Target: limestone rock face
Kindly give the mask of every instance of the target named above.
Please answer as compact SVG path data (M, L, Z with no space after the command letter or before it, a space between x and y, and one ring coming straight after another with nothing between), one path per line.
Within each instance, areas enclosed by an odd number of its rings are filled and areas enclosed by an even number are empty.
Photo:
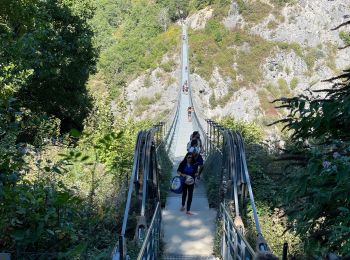
M175 63L173 71L167 72L160 68L156 68L155 70L149 71L139 76L128 84L125 91L125 97L128 105L128 109L130 112L130 116L135 116L137 120L146 119L152 119L161 120L165 118L167 114L175 107L179 88L179 81L178 83L180 72L179 67L179 63ZM162 61L167 62L171 60L177 61L180 58L176 56L174 57L164 57Z
M213 13L213 9L207 7L203 9L192 15L188 17L185 21L190 28L196 30L204 29L207 21L212 17Z
M203 79L197 74L191 74L191 83L194 102L196 107L201 108L196 110L202 118L211 118L227 116L232 116L239 120L252 121L262 114L259 110L260 104L258 96L255 89L250 89L242 88L234 92L228 88L227 84L230 83L230 79L224 79L216 69L214 72L209 82L215 82L214 87L209 87L210 83ZM229 100L224 104L222 103L214 108L211 107L210 102L210 96L214 94L218 100L222 98L231 91Z
M278 112L270 104L267 110L268 102L282 95L308 94L310 89L317 89L329 86L323 80L338 74L350 65L350 49L338 50L337 48L344 45L339 36L339 31L330 30L345 21L350 19L350 0L300 0L287 5L276 12L272 12L259 22L254 24L247 22L239 12L239 7L236 1L232 1L227 12L227 16L222 20L222 24L229 30L236 30L259 36L270 43L276 43L271 52L261 63L259 69L262 73L262 79L256 83L247 83L238 69L241 61L233 59L231 78L221 74L218 65L205 78L193 72L190 78L196 112L204 118L215 118L229 115L241 120L265 122L266 118L278 116ZM158 68L148 71L131 81L126 88L126 98L129 103L129 108L138 119L155 118L161 114L166 115L174 106L180 86L180 53L165 54ZM185 21L192 30L203 30L208 20L213 17L214 11L211 7L207 7L188 17ZM241 53L249 54L254 47L248 42L244 42L239 45L227 46L222 46L223 50L227 48L233 48L236 54ZM174 68L165 70L163 65L170 62L174 63ZM261 1L273 7L271 1L267 0ZM295 47L277 47L282 43L286 46L292 45ZM193 66L191 71L198 71ZM140 108L143 103L147 104ZM255 0L244 0L250 2Z
M284 8L281 13L284 17L284 22L279 24L276 29L268 29L267 24L272 20L277 19L272 15L268 16L264 21L251 28L252 32L259 35L264 38L275 41L280 41L295 42L305 46L309 46L313 47L328 42L339 45L341 42L338 36L339 32L329 30L342 23L349 13L350 1L336 0L332 1L326 0L319 0L315 1L305 0L299 0L298 3Z
M240 24L242 28L243 24L244 26L244 21L242 16L239 14L238 5L236 1L232 1L228 15L223 21L224 26L229 29L235 28L237 26L238 28Z

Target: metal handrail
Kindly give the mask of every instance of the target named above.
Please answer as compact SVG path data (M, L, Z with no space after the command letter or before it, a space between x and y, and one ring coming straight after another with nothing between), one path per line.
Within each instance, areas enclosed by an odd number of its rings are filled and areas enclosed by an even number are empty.
M172 119L170 124L168 120L168 123L166 123L171 125L169 127L167 124L166 129L167 127L167 132L165 136L164 137L163 141L165 144L166 150L168 153L170 149L175 135L175 130L178 122L179 114L180 101L181 97L181 92L179 91L178 95L178 99L176 108L175 113Z
M189 74L188 78L189 97L189 100L190 106L194 108L194 112L192 112L192 120L198 128L200 133L204 140L204 146L206 145L207 141L207 134L204 129L201 122L200 121L199 117L197 115L197 107L193 101L192 88L190 73L190 70L189 55L187 55L187 70ZM187 28L185 31L186 34L185 37L187 41L187 42L186 46L188 51L188 39ZM203 118L202 118L203 120L205 119ZM182 54L181 57L182 59Z
M133 190L135 177L136 177L138 166L139 168L139 156L141 147L141 143L144 132L142 131L138 132L137 141L135 145L134 158L132 173L129 186L128 195L126 205L126 209L124 213L124 219L122 227L121 235L124 236L126 231L126 227L128 218L128 214L130 207L131 201L131 197Z
M228 256L231 255L235 259L252 260L256 256L254 251L238 228L232 220L231 216L227 211L223 203L220 203L220 213L223 220L223 230L224 234L222 238L222 246L221 255L223 259L232 259Z
M252 189L249 175L246 160L244 142L242 137L241 134L236 132L236 137L238 141L238 144L240 148L240 154L243 165L243 170L246 180L250 198L250 200L253 212L254 219L258 236L261 238L262 236L262 232L257 213L254 197ZM263 241L259 241L259 243L257 246L260 251L269 251L269 249L267 244L264 239Z
M150 166L157 162L152 159L152 149L157 150L151 147L155 147L154 141L155 133L162 130L163 125L164 124L160 123L147 130L141 131L138 133L137 140L135 147L134 155L134 159L132 171L124 214L121 234L120 234L118 243L114 249L112 254L112 258L120 260L126 258L126 245L125 236L128 220L129 213L131 205L132 196L134 189L134 185L139 179L139 173L140 167L142 164L143 179L142 196L142 200L140 212L140 220L147 221L145 216L148 191L148 185L149 178L157 178L156 180L157 186L159 181L157 171L155 177L150 170L155 166ZM159 187L157 187L157 194L156 196L159 203ZM143 230L147 227L143 226Z
M142 196L141 211L140 215L143 216L145 215L146 206L147 192L147 184L149 173L149 169L150 151L152 143L153 138L153 134L154 132L152 128L151 130L150 130L146 132L145 143L143 151L143 181Z
M270 250L262 234L262 233L256 208L246 161L245 152L244 141L240 133L232 131L223 127L212 120L206 120L208 125L208 138L210 150L209 152L212 153L212 150L221 150L224 158L228 158L224 162L228 169L226 169L232 181L232 188L233 192L230 199L234 201L235 211L235 222L237 221L235 228L239 227L243 232L244 228L240 215L240 208L244 208L243 202L246 186L248 190L254 218L256 230L258 235L256 245L257 252L261 252L270 251ZM240 192L242 200L237 199ZM220 146L221 142L221 138L223 140L222 147Z
M130 210L131 200L135 179L136 177L137 179L137 174L139 166L139 159L142 141L144 133L144 131L140 131L138 134L134 152L134 159L132 171L130 181L127 199L124 215L121 233L118 239L118 242L113 251L112 255L112 259L122 259L124 258L125 244L125 236L128 219L129 210Z
M161 219L161 214L160 203L158 202L155 210L153 216L143 243L140 251L138 255L137 260L150 259L157 259L157 255L159 250L159 242L160 238L159 235ZM155 234L159 236L153 240L151 240Z

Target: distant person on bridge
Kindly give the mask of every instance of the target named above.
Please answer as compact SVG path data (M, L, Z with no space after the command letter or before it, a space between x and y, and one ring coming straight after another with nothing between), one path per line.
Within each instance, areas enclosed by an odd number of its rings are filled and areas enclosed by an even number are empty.
M202 156L200 155L198 147L191 147L189 150L189 152L193 154L194 162L194 164L197 168L197 172L196 176L198 180L200 180L200 176L202 172L203 168L204 161ZM192 141L195 142L195 140Z
M187 145L187 151L188 153L191 149L192 150L193 153L193 150L197 150L195 151L199 152L198 141L196 138L194 138L190 140ZM192 149L190 148L194 148Z
M197 148L200 154L202 154L204 151L203 144L202 146L202 141L200 137L200 135L198 131L195 131L191 134L190 139L190 140L187 145L187 150L188 152L191 146L192 146L191 142L194 140L197 140Z
M183 91L184 93L188 92L187 79L184 83L183 87Z
M193 107L189 106L187 109L188 115L188 121L191 122L192 122L192 112L194 112L194 111Z
M186 214L190 215L194 215L190 212L193 195L195 178L197 174L197 171L198 167L195 163L194 158L194 154L189 152L181 162L177 170L177 173L181 176L185 178L185 182L183 183L182 192L182 205L180 210L183 211L185 210L185 203L186 205ZM187 205L186 202L186 198L187 200Z

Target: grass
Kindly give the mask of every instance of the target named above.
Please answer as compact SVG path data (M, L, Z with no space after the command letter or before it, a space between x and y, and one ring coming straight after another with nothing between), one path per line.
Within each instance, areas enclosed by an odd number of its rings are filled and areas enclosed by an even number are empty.
M173 60L169 60L169 61L160 65L161 68L166 72L172 72L176 67L176 62Z
M174 83L175 83L177 79L171 76L167 78L166 82L166 86L168 87Z
M267 24L267 28L271 30L276 29L278 27L278 23L276 21L272 20L268 22L270 23Z
M263 79L262 71L260 67L264 60L271 54L273 47L273 43L261 39L257 39L260 38L256 36L252 39L251 52L239 52L237 63L238 63L238 72L243 75L245 81L256 83Z
M334 45L330 43L328 43L327 46L328 53L327 54L327 60L326 64L333 72L338 73L339 73L339 70L337 69L336 62L337 46Z
M316 62L318 58L318 53L317 49L313 48L307 48L306 55L304 55L304 60L306 63L309 71L311 71L313 69Z
M135 114L136 116L140 116L146 109L150 105L155 103L161 99L161 94L162 93L158 92L153 97L143 96L137 99L134 104L135 108L134 107Z
M285 69L285 71L287 74L288 76L291 72L291 69L288 65Z
M144 82L143 86L147 88L151 86L152 82L151 84L151 78L149 74L146 74L144 81Z
M281 23L285 22L285 17L284 17L282 13L281 15L281 10L280 10L276 8L272 11L272 13L278 22Z
M299 82L299 79L296 77L295 77L291 80L290 84L290 88L293 90L296 88Z
M224 96L218 97L215 96L214 91L209 98L209 104L211 108L212 109L213 109L218 106L222 107L221 108L225 107L228 102L231 98L233 96L234 92L237 88L233 84L229 87L228 91Z
M218 102L216 98L214 91L210 96L209 98L209 102L211 109L214 109L216 106L217 108Z
M313 81L309 82L309 86L311 87L318 83L320 81L318 80L311 80Z
M266 89L262 89L257 92L259 97L260 102L260 106L263 111L264 111L267 116L277 116L278 114L277 110L274 108L273 104L270 103L269 91L265 88Z
M298 56L308 60L308 66L312 67L318 54L315 52L311 52L305 57L304 50L299 43L275 42L268 41L256 35L252 35L243 30L235 29L229 31L224 28L222 24L214 20L210 22L208 26L205 30L189 32L190 54L190 61L192 65L192 70L206 80L209 81L215 68L218 67L220 74L234 79L238 75L242 75L243 81L239 84L248 86L260 82L263 78L263 73L261 68L261 64L278 49L294 51ZM247 49L241 50L243 44L249 46L248 51ZM237 63L237 70L233 69L233 63Z
M342 41L343 41L344 45L350 45L350 34L349 32L341 31L340 33L339 31L339 36Z
M288 42L276 42L276 44L280 49L285 50L293 50L299 57L303 57L303 49L301 45L297 43L293 42L292 43Z
M247 22L256 24L268 16L271 10L271 6L267 4L260 1L261 0L253 1L237 0L238 8L239 12L244 18Z
M286 97L286 96L290 95L290 90L288 84L285 79L281 78L278 79L279 92L280 96Z
M236 51L231 48L224 48L227 46L227 42L230 37L230 33L221 24L214 21L215 22L207 23L209 24L205 31L189 31L190 45L190 50L193 50L190 54L190 63L193 64L194 72L197 73L205 79L209 80L212 73L215 67L220 67L220 72L227 76L234 77L234 72L231 67L234 62L234 58Z

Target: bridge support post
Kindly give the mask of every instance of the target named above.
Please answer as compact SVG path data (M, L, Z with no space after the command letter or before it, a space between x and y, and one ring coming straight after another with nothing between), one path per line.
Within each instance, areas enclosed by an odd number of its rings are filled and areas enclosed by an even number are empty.
M143 244L142 243L144 239L146 234L147 226L146 217L144 216L138 216L137 219L137 225L136 227L134 239L136 243L141 244Z

